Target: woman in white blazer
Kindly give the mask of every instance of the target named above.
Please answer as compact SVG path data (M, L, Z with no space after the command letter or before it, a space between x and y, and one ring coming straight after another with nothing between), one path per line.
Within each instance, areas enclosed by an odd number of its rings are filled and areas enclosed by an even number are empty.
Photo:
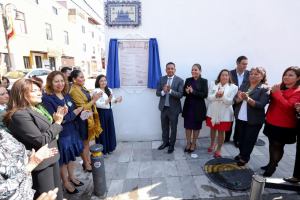
M209 89L207 100L209 101L207 111L207 116L206 125L211 128L211 145L208 149L208 152L212 152L216 146L216 135L218 129L218 145L217 149L215 153L215 157L221 157L222 146L224 142L225 138L225 131L229 131L234 115L232 106L233 104L233 97L237 94L238 88L237 86L233 84L232 79L230 73L227 69L223 69L219 74L216 81L211 82Z
M101 125L103 132L98 136L100 137L95 139L97 144L102 144L103 146L103 151L102 151L105 156L108 156L108 154L114 151L116 147L116 139L114 123L113 115L112 110L111 108L117 103L122 101L122 97L115 98L112 91L107 85L106 76L102 75L99 75L96 80L95 83L95 88L96 88L93 93L96 92L103 92L103 96L96 101L95 104L97 108Z

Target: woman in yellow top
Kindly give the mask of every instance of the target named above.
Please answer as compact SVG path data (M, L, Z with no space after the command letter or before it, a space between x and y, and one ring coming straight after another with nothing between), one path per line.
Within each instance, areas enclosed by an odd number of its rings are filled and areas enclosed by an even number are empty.
M83 111L88 110L93 112L93 115L86 120L78 119L79 129L80 135L82 139L84 147L83 153L81 155L83 162L82 166L84 170L89 171L87 172L92 172L92 168L90 164L91 163L89 153L89 141L93 140L101 134L102 130L100 123L99 116L97 110L95 106L95 102L102 96L102 93L95 93L91 98L89 91L84 87L85 79L83 73L79 70L74 70L68 78L69 82L73 83L70 90L70 94L76 108L83 107Z

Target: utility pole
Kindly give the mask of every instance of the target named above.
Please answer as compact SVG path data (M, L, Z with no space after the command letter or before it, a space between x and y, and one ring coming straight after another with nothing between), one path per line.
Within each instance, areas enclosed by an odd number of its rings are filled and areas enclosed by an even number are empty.
M5 17L4 13L2 13L2 18L4 30L5 37L7 46L8 54L9 61L9 65L7 65L7 71L8 73L11 69L12 64L11 60L11 56L10 51L9 42L7 32L6 19L6 15Z

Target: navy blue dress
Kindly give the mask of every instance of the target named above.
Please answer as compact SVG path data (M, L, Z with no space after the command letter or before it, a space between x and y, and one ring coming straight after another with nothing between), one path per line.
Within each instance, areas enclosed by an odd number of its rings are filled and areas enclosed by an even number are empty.
M105 109L97 108L102 129L103 129L103 131L99 136L99 138L96 138L96 142L97 144L101 144L103 145L103 149L102 153L105 155L109 153L114 151L116 148L116 138L114 122L112 109Z
M196 101L195 100L195 96L193 95L191 95L189 99L188 105L189 103L187 115L184 119L184 127L185 129L198 130L202 128L202 121L196 121L196 112L195 105ZM191 88L192 86L193 90L196 90L197 80L193 79L192 78Z
M79 132L81 137L83 141L88 140L88 124L87 120L82 121L79 114L78 116L79 128ZM89 93L83 89L80 90L86 95L86 96L88 100L89 103L91 101L91 97Z
M63 131L59 133L59 151L60 155L59 166L62 167L64 163L66 165L71 161L75 161L80 155L83 151L84 147L81 138L79 134L79 127L77 117L74 113L75 106L71 98L70 94L66 94L62 100L58 98L55 94L53 95L44 94L42 98L42 104L52 116L55 111L57 111L57 107L67 105L68 107L68 113L64 117L64 119L61 125L63 126Z

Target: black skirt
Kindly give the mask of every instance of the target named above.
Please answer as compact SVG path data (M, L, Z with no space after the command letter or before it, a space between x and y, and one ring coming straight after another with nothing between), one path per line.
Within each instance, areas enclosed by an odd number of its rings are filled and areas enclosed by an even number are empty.
M281 127L270 124L266 121L263 133L271 140L281 143L286 144L292 144L296 142L296 128L291 128Z

